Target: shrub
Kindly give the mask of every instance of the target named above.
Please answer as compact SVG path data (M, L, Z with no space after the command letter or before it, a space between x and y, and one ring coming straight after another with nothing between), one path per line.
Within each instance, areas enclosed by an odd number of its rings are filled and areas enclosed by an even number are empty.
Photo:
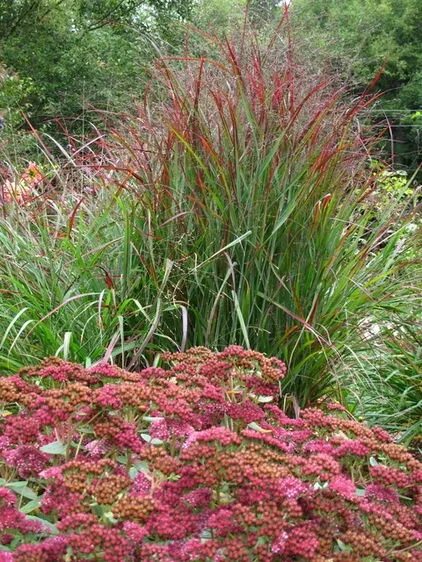
M162 357L170 367L151 367L134 374L106 364L86 368L54 359L0 380L1 419L0 514L1 561L32 562L99 560L104 561L289 561L420 561L418 519L422 508L420 490L422 465L405 449L392 443L385 430L368 428L350 419L340 405L327 405L328 413L315 409L304 410L300 418L290 419L279 407L279 384L287 371L283 362L233 345L216 354L202 347Z

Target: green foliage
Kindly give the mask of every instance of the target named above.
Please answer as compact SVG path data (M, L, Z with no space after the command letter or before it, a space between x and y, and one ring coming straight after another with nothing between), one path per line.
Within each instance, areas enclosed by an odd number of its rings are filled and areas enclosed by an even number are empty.
M390 196L396 196L403 197L412 195L413 191L409 186L409 184L406 171L399 170L391 172L384 171L379 174L379 179L380 189L382 190Z
M0 69L0 108L7 108L7 116L6 118L8 126L13 127L19 125L22 121L21 111L26 111L30 106L29 99L34 89L33 81L29 78L25 79L21 79L15 74L9 72L4 69Z
M295 0L292 14L301 19L302 23L314 28L315 39L324 40L319 31L324 32L324 38L330 40L327 49L334 50L334 55L342 65L349 63L349 69L359 83L368 83L380 68L384 64L384 72L380 79L380 83L385 90L395 81L407 81L413 77L420 61L419 36L418 22L422 14L422 8L418 0L404 0L399 3L392 0L349 0L340 3L333 0Z
M378 75L377 89L385 94L376 107L376 118L381 119L386 115L390 121L396 141L394 148L395 155L399 162L411 167L418 161L418 147L413 147L414 135L421 135L419 127L409 127L408 116L422 107L422 86L420 69L422 64L421 38L420 23L422 19L422 3L418 0L350 0L339 2L332 0L295 0L292 5L295 24L299 32L320 65L321 57L343 75L354 80L358 88L364 88ZM386 144L387 152L390 147Z
M246 0L201 0L197 5L193 13L193 20L197 26L201 29L208 31L212 30L213 33L222 35L229 34L238 29L243 25L244 17L244 12L246 5Z
M383 331L382 337L370 335L371 340L374 345L372 353L366 352L359 357L369 376L360 387L355 397L356 407L356 412L371 424L381 424L396 435L399 440L406 443L413 443L420 446L420 441L422 429L422 388L420 375L422 367L420 328L420 316L417 310L407 319L402 317L399 327L392 329L391 325L376 326Z
M25 111L35 127L47 130L57 130L53 120L75 118L93 108L120 111L130 107L134 97L138 98L145 82L148 65L154 55L153 43L160 43L164 35L167 40L172 40L171 28L175 20L188 17L191 10L191 3L177 0L122 1L93 2L82 0L75 2L55 2L51 0L40 0L33 2L24 1L3 3L0 7L0 60L19 81L27 87L19 108ZM8 109L16 104L16 95L3 88L0 102L4 109Z
M247 0L247 4L248 14L251 21L254 25L262 26L271 21L279 15L280 11L280 4L281 4L279 0Z

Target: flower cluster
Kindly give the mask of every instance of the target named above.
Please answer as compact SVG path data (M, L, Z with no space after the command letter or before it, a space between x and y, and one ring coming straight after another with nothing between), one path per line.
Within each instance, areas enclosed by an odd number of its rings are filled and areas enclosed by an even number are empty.
M233 345L218 354L202 348L163 357L169 368L148 368L136 374L105 364L87 369L55 359L0 380L0 562L50 562L96 560L119 562L328 561L422 561L418 545L422 539L419 523L422 512L422 465L409 452L393 443L387 433L355 422L338 405L304 410L299 419L291 419L280 409L279 382L287 370L282 362Z
M20 204L24 204L38 196L38 190L44 181L45 177L41 170L34 162L30 162L20 176L13 180L6 179L4 183L0 185L0 203L8 203L14 201Z

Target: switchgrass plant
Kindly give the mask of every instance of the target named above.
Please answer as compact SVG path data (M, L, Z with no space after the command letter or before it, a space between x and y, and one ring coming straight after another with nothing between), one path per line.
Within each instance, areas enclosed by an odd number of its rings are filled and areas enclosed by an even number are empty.
M56 174L57 187L23 206L11 203L0 225L3 256L0 262L1 295L1 368L8 371L52 353L81 362L111 361L131 369L159 361L158 351L202 344L218 350L234 342L287 360L288 374L282 382L286 407L296 410L329 394L343 400L348 390L337 376L340 365L354 357L354 349L372 349L362 332L362 322L369 318L400 320L403 306L416 299L408 253L402 250L413 241L396 204L376 215L364 202L376 186L368 170L368 144L363 119L370 100L366 95L346 104L343 89L300 62L282 22L276 34L263 45L246 32L232 43L203 37L212 43L212 58L161 59L157 64L155 79L138 114L71 154L62 148L67 168L76 166L81 179L65 181L66 172ZM368 376L356 357L355 382Z

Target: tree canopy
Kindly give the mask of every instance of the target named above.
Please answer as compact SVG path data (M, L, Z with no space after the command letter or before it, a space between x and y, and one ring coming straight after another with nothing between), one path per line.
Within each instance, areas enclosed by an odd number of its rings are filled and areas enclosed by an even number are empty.
M381 116L387 116L393 128L396 140L395 148L399 161L410 166L417 160L422 134L422 122L420 110L422 106L422 36L420 24L422 20L422 1L414 0L350 0L339 2L335 0L293 0L292 8L294 24L300 31L307 44L310 53L330 61L333 68L361 89L365 87L377 76L376 89L384 94L376 109Z
M11 109L25 109L34 125L40 126L50 119L58 117L75 116L90 107L98 109L111 108L115 110L123 109L133 95L138 95L145 75L145 69L159 41L173 40L176 32L173 22L189 18L194 1L188 0L108 0L100 2L88 0L5 0L0 4L0 62L4 66L0 104Z

